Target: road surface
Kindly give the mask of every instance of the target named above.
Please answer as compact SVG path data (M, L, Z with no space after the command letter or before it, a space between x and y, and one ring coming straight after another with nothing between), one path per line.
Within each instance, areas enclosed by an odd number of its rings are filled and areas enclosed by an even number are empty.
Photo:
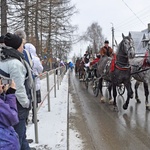
M130 100L129 106L127 110L123 110L122 106L124 101L126 98L126 92L123 97L119 96L117 98L117 103L119 111L117 112L113 110L113 106L107 103L100 103L100 97L98 96L97 98L93 96L92 90L90 87L87 91L83 82L79 82L78 76L75 76L74 73L71 73L70 78L70 93L72 94L76 108L78 112L79 119L74 120L76 126L80 131L85 144L84 149L87 150L150 150L150 112L145 110L145 99L142 86L140 86L139 93L140 98L142 102L141 104L137 104L134 98ZM107 92L106 88L103 88L106 98L107 96Z

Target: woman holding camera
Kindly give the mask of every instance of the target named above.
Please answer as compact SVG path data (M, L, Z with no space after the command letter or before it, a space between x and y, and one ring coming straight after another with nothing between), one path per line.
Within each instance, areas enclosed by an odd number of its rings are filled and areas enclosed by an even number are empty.
M6 85L3 84L3 80L1 77L0 82L0 117L0 149L15 150L20 150L20 145L18 136L13 127L15 125L19 122L18 117L18 115L16 101L15 93L16 89L14 81L12 81L10 86L7 91L4 91Z

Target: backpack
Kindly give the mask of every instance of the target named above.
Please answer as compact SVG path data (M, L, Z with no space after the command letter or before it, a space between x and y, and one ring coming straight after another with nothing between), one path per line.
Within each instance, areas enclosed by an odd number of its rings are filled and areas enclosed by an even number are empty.
M25 67L27 71L25 82L25 85L28 87L26 88L33 89L33 78L32 71L29 65L26 61L21 59L21 61Z

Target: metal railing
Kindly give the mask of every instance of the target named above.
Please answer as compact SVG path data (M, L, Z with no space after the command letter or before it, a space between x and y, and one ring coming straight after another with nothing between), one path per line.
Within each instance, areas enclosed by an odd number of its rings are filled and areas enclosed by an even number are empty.
M34 80L33 97L33 104L34 118L34 122L35 138L35 143L39 143L38 130L37 111L38 112L44 101L47 99L48 103L48 112L50 112L50 94L53 89L54 89L54 97L58 96L57 95L57 91L58 89L59 91L59 86L60 86L65 73L66 73L66 68L64 65L63 67L59 67L55 69L48 71L50 72L45 72L42 74L36 77ZM41 80L46 78L47 90L47 91L38 107L37 108L36 89L36 82L37 78L40 78ZM52 77L53 75L53 81L54 81L52 85L49 78ZM56 89L57 87L57 90Z

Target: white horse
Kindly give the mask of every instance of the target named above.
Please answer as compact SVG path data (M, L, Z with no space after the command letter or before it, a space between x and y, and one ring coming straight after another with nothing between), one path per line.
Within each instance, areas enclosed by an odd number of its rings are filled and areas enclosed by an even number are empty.
M135 98L137 101L137 103L141 103L141 102L138 95L138 88L141 82L143 82L144 89L145 95L145 99L146 109L149 110L150 110L150 107L148 99L149 93L148 85L150 81L150 69L149 71L150 67L150 49L147 49L144 57L136 57L130 60L131 70L131 74L132 76L136 81L134 88L135 88Z

